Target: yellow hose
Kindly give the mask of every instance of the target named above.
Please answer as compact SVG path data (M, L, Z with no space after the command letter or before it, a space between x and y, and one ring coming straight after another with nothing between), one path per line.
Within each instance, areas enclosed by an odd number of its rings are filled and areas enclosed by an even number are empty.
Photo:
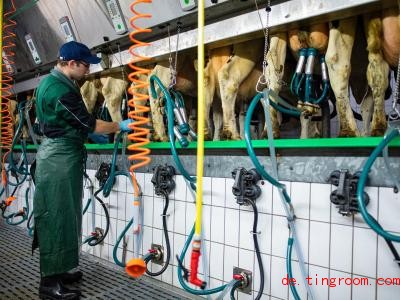
M199 238L201 234L202 212L203 183L203 172L204 150L204 101L205 103L204 94L204 0L200 0L198 4L198 66L197 70L198 76L197 80L198 98L198 118L197 146L197 150L196 187L196 210L195 233L195 237Z

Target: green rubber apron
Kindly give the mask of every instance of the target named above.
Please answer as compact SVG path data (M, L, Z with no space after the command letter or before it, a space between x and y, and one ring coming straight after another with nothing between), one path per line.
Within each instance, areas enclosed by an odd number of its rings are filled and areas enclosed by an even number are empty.
M46 138L42 143L36 156L36 188L34 198L35 233L40 253L40 270L43 277L66 272L78 266L79 260L79 242L81 238L82 208L83 178L83 173L85 154L85 150L82 140L62 137L60 138Z

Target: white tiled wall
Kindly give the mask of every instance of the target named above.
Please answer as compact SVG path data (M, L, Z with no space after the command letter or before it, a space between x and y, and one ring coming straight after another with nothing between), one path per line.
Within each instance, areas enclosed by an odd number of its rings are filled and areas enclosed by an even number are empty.
M335 299L368 299L391 300L400 298L400 286L376 285L375 279L381 277L400 278L400 268L395 262L384 240L365 225L361 217L342 217L330 202L329 197L332 187L328 184L285 182L292 199L296 217L297 231L316 300ZM254 278L252 295L238 294L237 299L254 299L259 289L260 277L251 234L253 218L251 207L238 207L231 191L233 180L222 178L204 178L204 232L207 245L209 281L212 288L231 281L233 266L251 270ZM282 284L282 280L286 275L285 259L288 234L287 222L278 192L267 182L261 182L262 196L256 201L259 212L258 235L265 274L264 294L262 299L293 299L288 286ZM180 287L177 276L177 262L174 255L179 254L193 225L195 213L194 199L182 176L176 176L176 189L172 192L168 212L168 228L172 251L169 269L158 279L172 285ZM110 197L104 200L109 209L111 221L109 234L104 244L94 247L84 245L82 250L113 262L112 254L113 247L120 233L131 218L133 205L132 187L125 177L118 177ZM164 199L154 195L151 179L152 174L138 174L138 181L142 185L144 208L144 233L141 254L146 253L152 242L165 245L162 229L162 214ZM392 188L366 188L370 197L369 212L376 217L384 228L399 233L400 223L400 201L399 194L394 194ZM301 281L296 252L293 252L293 268L294 276L300 285L296 287L302 299L306 299L306 293ZM341 278L353 278L366 277L369 281L368 285L348 285L337 281ZM91 229L91 207L83 218L83 236L89 235ZM105 227L105 216L96 202L95 225ZM133 256L133 235L130 230L127 235L128 243L127 260ZM18 192L18 198L23 200L27 183ZM321 283L323 277L330 278L332 287ZM89 176L98 184L94 178L95 170L88 170ZM184 263L189 266L190 247ZM160 266L153 265L149 268L154 271L159 270ZM85 189L84 205L89 191ZM23 207L23 202L19 199L18 208ZM121 260L122 242L118 254ZM203 275L203 266L199 269ZM399 252L400 246L396 245Z

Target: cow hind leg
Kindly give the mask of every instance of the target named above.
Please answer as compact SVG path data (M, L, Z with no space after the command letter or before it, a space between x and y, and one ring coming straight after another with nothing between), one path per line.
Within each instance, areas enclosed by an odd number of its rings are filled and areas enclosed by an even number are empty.
M388 63L383 59L382 48L382 20L378 17L373 18L365 17L365 22L367 37L368 49L368 58L369 64L367 70L367 77L368 83L372 91L374 106L371 127L371 136L382 136L386 130L387 124L384 106L384 96L389 83L388 81L389 67Z
M354 44L356 18L350 18L339 21L339 28L331 28L329 36L328 46L326 54L326 61L329 73L331 86L336 98L336 103L339 121L339 136L359 136L359 132L351 109L349 95L349 79L351 70L351 66L350 62L352 49Z
M238 56L234 56L231 61L224 65L218 73L218 82L219 82L223 114L223 126L222 137L227 139L240 140L240 136L237 127L235 115L235 103L239 87L242 82L252 70L255 64L252 60L242 58Z

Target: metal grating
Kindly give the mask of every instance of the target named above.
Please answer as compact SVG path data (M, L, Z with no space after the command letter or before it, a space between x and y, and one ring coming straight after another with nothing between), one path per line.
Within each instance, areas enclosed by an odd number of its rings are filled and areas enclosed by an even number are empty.
M84 278L81 282L76 284L75 287L79 287L82 293L81 299L144 299L166 300L199 299L199 297L189 295L178 289L160 282L152 278L144 277L140 279L133 279L126 275L121 269L117 269L102 262L90 255L84 254L80 260L80 268L84 273ZM24 300L31 299L38 299L39 273L39 259L37 250L34 256L31 255L31 238L27 235L26 230L19 227L7 225L0 219L0 299Z

